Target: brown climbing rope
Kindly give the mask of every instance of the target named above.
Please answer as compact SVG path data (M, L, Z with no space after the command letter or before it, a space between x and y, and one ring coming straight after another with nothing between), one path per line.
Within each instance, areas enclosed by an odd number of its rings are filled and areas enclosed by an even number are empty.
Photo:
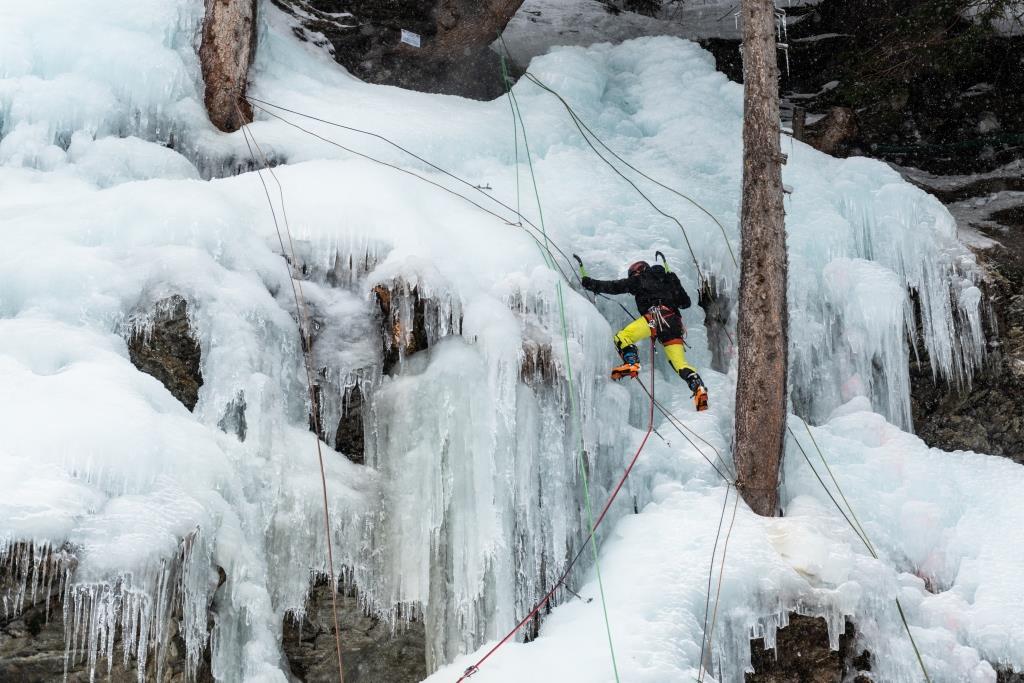
M247 124L241 127L249 153L254 165L258 163L253 152L254 145L262 161L263 168L257 168L257 174L264 189L283 256L286 256L285 243L268 188L262 174L263 169L268 170L278 187L282 214L291 260L289 275L300 328L300 343L302 347L307 387L312 409L315 442L322 488L324 521L328 560L328 572L330 576L330 585L339 681L344 683L343 663L337 602L337 587L335 579L332 540L326 477L323 454L320 439L320 420L319 401L314 382L310 355L311 347L306 337L311 329L308 309L300 282L293 275L291 270L297 262L294 246L285 208L283 187Z

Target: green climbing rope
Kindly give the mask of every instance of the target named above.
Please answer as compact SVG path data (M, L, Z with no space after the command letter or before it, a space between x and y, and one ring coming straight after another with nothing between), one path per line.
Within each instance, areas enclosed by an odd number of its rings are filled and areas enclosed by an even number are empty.
M514 161L515 177L516 199L516 214L521 218L520 183L519 160L518 124L516 114L516 110L512 100L511 84L512 80L509 74L505 56L501 56L500 61L503 80L506 87L506 92L512 114L514 141Z
M585 507L592 537L591 546L597 579L608 644L616 683L620 682L598 553L599 540L594 519L585 456L582 419L577 406L568 338L569 334L565 311L565 306L561 278L555 283L559 307L563 347L565 355L568 388L570 401L571 415L577 434L577 460L583 486ZM502 70L514 117L522 131L523 143L538 211L539 223L546 247L548 240L538 185L529 148L525 125L512 87L503 56L502 61Z

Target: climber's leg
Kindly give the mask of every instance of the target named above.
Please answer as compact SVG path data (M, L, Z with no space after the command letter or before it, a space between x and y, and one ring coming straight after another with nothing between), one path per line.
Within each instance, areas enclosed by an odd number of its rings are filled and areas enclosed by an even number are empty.
M685 354L685 348L682 337L684 333L680 316L676 315L665 315L664 319L667 323L659 336L665 351L666 357L673 368L687 384L691 391L697 411L707 410L708 395L702 379L694 367L687 360Z
M611 375L612 379L620 379L627 376L636 377L640 368L638 350L636 344L640 340L650 338L652 333L649 321L644 317L639 317L621 330L615 335L614 341L623 363L612 370Z

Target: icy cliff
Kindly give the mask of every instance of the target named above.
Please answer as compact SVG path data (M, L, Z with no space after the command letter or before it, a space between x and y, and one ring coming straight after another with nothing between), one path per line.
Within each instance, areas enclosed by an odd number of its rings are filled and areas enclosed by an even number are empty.
M209 647L213 674L221 680L286 680L279 647L282 616L302 609L312 573L327 571L320 487L304 382L302 345L310 346L320 388L336 573L356 586L367 609L393 621L424 619L431 670L502 636L548 588L580 544L587 524L578 443L597 505L605 500L639 438L645 396L636 388L607 382L611 335L626 316L606 300L595 307L546 258L543 243L582 255L594 277L618 276L623 264L663 250L693 295L699 283L681 232L593 156L557 100L525 81L517 84L547 235L518 226L515 214L373 137L295 116L267 104L250 130L261 150L251 157L243 134L217 134L202 113L195 44L201 12L193 1L9 4L0 10L0 405L0 545L25 585L3 596L4 615L31 601L48 548L69 550L76 563L60 565L70 654L101 673L122 650L141 666L159 652L171 613L181 623L190 663ZM862 159L840 161L786 140L794 410L821 426L818 437L883 557L874 561L855 541L791 446L786 475L787 518L761 521L739 506L713 638L714 667L727 680L741 680L751 632L771 636L788 610L827 615L835 631L851 614L887 680L918 680L919 671L891 599L901 595L934 680L994 680L989 661L1024 667L1023 608L1008 578L1024 564L1009 535L1021 527L992 491L1020 489L1020 469L985 456L931 452L907 433L907 335L925 348L937 375L967 381L983 350L972 263L942 205L880 164ZM604 140L648 173L685 192L722 221L725 234L689 201L633 178L685 226L699 266L735 301L741 93L696 45L661 38L554 51L533 61L530 71L561 92ZM695 450L662 426L599 534L613 642L627 680L665 681L695 675L699 660L708 564L726 486ZM388 136L541 224L523 147L505 100L483 103L363 84L294 38L284 17L264 2L251 94L260 100ZM600 606L560 595L536 642L503 649L479 680L520 680L537 666L570 680L610 679ZM126 340L168 296L184 296L201 351L202 386L193 412L130 363ZM733 375L712 372L701 308L686 313L691 356L710 385L713 409L690 416L685 391L657 359L656 390L686 423L727 456ZM361 387L365 466L328 449L353 386ZM417 179L328 144L323 137L471 195L506 221ZM289 278L301 280L315 324L300 338ZM416 344L391 343L382 319L421 334ZM586 558L569 584L587 597L596 595ZM245 439L221 429L244 397ZM264 177L275 216L256 172L263 153L279 166ZM276 230L288 225L298 257L286 259ZM436 673L436 681L454 679L470 657Z

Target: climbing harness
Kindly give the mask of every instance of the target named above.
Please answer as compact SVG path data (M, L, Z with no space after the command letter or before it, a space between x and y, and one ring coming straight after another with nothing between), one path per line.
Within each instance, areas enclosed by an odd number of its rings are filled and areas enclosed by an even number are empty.
M666 319L663 310L664 306L652 306L647 312L644 317L648 319L648 324L652 332L652 337L656 337L660 330L667 329L669 324Z

